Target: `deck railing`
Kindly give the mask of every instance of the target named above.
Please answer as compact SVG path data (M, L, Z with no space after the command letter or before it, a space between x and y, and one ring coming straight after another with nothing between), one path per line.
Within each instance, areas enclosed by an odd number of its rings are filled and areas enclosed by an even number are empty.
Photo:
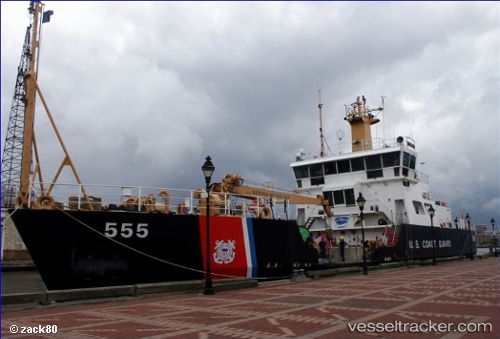
M40 207L40 200L50 195L50 204L44 205L42 202L42 208L52 209L57 208L65 210L124 211L156 212L182 214L204 214L206 196L206 192L201 189L192 190L157 187L106 185L96 185L88 184L84 185L63 183L56 183L49 195L40 189L32 186L29 192L30 208ZM289 206L275 200L271 201L263 197L214 192L210 192L211 196L210 214L214 215L260 217L288 219L291 211ZM49 187L48 183L43 183L40 187Z

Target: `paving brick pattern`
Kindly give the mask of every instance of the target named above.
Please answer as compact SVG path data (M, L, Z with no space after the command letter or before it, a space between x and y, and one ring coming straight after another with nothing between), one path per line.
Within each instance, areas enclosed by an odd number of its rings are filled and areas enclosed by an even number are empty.
M283 281L261 284L257 287L233 291L219 292L212 296L180 294L94 304L51 307L19 312L2 312L2 338L45 338L104 339L120 338L143 339L171 338L182 339L238 338L245 339L286 338L392 338L493 339L500 338L499 325L500 298L499 260L495 258L488 259L441 262L436 266L430 266L372 271L366 276L355 274L313 280ZM10 325L24 326L57 325L58 334L11 334ZM430 320L434 324L450 324L452 330L460 324L468 324L471 331L438 331L419 332L418 324L429 324ZM366 326L400 326L395 330L390 328L372 328L372 332L350 330L349 325L360 323ZM477 330L480 323L492 324L485 330Z

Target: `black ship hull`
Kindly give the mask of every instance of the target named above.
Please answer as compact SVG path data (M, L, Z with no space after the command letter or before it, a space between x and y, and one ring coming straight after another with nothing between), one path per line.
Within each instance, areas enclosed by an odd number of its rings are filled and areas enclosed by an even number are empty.
M206 268L206 216L131 212L42 210L18 209L9 212L47 288L51 290L161 282L204 279ZM210 254L212 277L216 279L235 277L247 277L259 279L289 277L296 268L312 269L325 268L319 265L318 252L304 243L296 221L246 218L225 216L221 217L210 217ZM472 233L462 230L403 224L398 226L399 239L394 247L379 247L370 259L374 262L413 260L432 258L433 254L432 245L436 244L435 257L468 256L476 251Z
M15 225L41 275L46 287L50 290L187 280L204 278L206 259L206 216L165 214L159 213L43 210L19 209L10 211ZM317 262L317 254L303 243L296 221L245 218L237 217L210 217L210 242L211 270L213 279L235 277L248 277L252 278L290 276L294 268L310 266Z
M468 256L476 254L475 232L462 229L423 226L411 224L402 224L398 226L398 240L394 247L382 247L376 250L376 260L381 262L395 260L399 261L410 260L420 260L433 258L433 254L438 258L443 257Z

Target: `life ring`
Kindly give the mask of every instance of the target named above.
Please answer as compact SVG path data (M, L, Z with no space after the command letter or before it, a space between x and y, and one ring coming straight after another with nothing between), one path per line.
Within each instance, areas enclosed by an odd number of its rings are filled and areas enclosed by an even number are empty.
M132 211L139 211L139 206L142 202L142 201L141 197L136 197L135 199L134 197L133 208L132 206ZM142 209L142 206L141 207Z
M153 194L149 194L145 200L144 205L145 209L147 213L151 213L155 211L156 202L156 198Z
M264 207L266 208L262 208L259 214L259 218L264 219L271 219L272 213L270 209L271 208Z
M169 194L167 190L161 190L158 192L158 196L161 197L163 197L164 200L163 203L164 204L163 213L167 214L168 212L169 214Z
M125 202L123 206L123 208L127 211L133 211L134 209L135 198L128 198Z
M23 196L24 195L20 194L16 197L15 201L14 206L16 209L21 208L23 208L23 200L24 202Z
M54 198L49 195L43 194L45 195L41 195L36 201L35 207L38 209L47 210L51 210L55 209L55 202Z
M187 208L185 204L183 203L179 203L177 206L177 214L183 214L181 215L187 214Z

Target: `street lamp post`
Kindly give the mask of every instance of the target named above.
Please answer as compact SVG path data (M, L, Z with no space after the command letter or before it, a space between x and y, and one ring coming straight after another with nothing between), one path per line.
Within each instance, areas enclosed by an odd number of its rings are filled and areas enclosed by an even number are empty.
M465 218L467 222L468 228L469 237L470 253L470 260L472 261L474 260L473 249L472 242L471 225L471 219L468 213L467 213Z
M433 254L432 261L432 265L436 266L436 246L437 242L434 237L434 233L433 218L435 213L435 209L431 205L428 210L430 216L431 222L431 235L432 245L432 256Z
M367 275L368 273L366 261L365 244L364 223L364 217L363 213L364 207L366 201L363 196L361 192L359 192L359 195L356 201L359 207L360 213L361 222L362 236L362 254L363 262L362 273L363 275Z
M497 247L497 240L495 234L495 220L492 218L490 222L492 227L493 244L494 252L494 256L496 257L498 256Z
M211 157L207 156L205 162L201 168L205 178L206 184L206 191L207 195L206 200L206 209L205 207L206 215L206 271L205 286L203 294L206 295L212 295L216 292L214 292L211 274L210 236L210 200L209 187L212 175L215 170L215 168L211 161Z

